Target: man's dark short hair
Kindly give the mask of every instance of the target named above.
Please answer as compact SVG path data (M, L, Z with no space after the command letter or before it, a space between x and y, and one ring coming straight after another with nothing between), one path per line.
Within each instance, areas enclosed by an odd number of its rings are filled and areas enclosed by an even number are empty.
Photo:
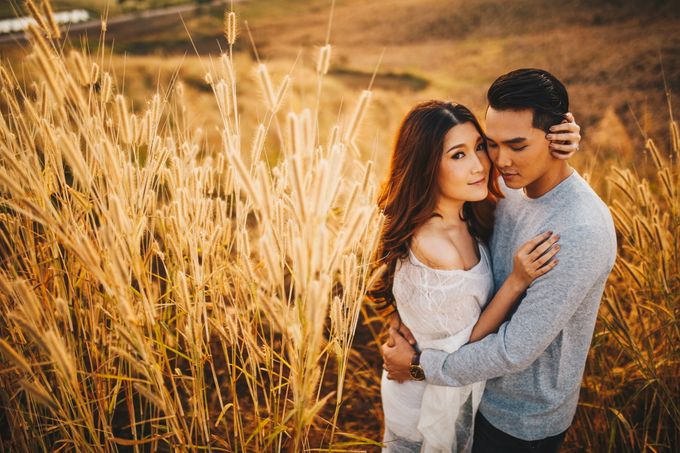
M566 88L556 77L546 71L538 69L517 69L501 76L494 81L487 93L487 98L489 106L496 110L509 110L516 111L530 109L533 113L532 127L548 132L551 126L561 123L565 118L565 113L569 112L569 100Z

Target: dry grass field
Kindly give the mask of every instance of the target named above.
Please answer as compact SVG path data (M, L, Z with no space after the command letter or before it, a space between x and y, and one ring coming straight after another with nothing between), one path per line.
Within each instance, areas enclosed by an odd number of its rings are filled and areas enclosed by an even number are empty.
M543 66L565 81L585 139L575 164L611 207L618 231L619 258L606 290L584 380L579 410L563 451L670 452L680 444L680 366L679 135L673 93L680 89L680 12L674 2L611 1L550 3L539 1L336 1L327 48L330 1L261 0L236 4L235 27L225 26L224 8L202 8L180 20L129 24L108 30L102 46L99 33L50 39L50 23L32 29L30 43L0 46L0 426L2 451L377 451L382 421L379 390L381 321L362 297L372 278L370 259L382 218L373 203L397 125L413 102L430 98L451 98L483 113L485 89L497 75L519 66ZM243 22L248 21L261 65L257 61ZM101 12L102 1L78 3Z

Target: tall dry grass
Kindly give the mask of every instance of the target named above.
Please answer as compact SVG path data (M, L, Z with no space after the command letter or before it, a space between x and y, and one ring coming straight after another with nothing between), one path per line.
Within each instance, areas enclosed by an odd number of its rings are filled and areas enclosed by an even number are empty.
M312 110L282 113L290 80L272 81L266 64L256 68L262 91L267 113L262 123L246 134L239 115L236 76L230 51L208 66L206 81L214 92L221 120L222 149L206 150L200 131L187 129L181 84L172 95L154 94L143 111L133 111L104 65L105 48L91 57L75 51L65 54L44 16L30 31L33 48L30 58L39 73L30 87L19 86L10 66L2 65L0 137L0 248L2 255L0 270L0 397L13 448L25 451L57 449L111 451L131 447L135 450L298 451L334 445L350 352L365 290L373 277L369 263L382 220L373 200L375 187L371 164L356 159L354 140L371 93L363 93L352 116L332 126L324 143ZM264 149L268 137L276 144L280 160L269 162ZM327 69L330 46L322 47L318 87ZM236 35L234 16L227 15L226 36L231 47ZM245 144L245 134L256 138Z
M679 265L680 201L679 169L680 135L671 111L669 149L659 149L651 138L646 141L644 161L636 167L622 168L614 166L607 170L600 162L599 171L608 171L610 190L608 200L618 234L619 255L606 290L586 370L580 406L575 425L570 434L568 445L598 452L649 452L674 451L680 443L680 381L680 269Z

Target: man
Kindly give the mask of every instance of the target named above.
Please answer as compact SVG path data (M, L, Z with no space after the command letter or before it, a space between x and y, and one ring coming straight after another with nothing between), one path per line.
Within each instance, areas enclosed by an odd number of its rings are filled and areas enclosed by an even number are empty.
M499 287L511 272L514 252L522 244L535 235L550 230L560 235L559 263L553 270L535 280L523 296L516 310L497 332L452 353L428 349L418 352L394 327L390 328L391 340L381 348L390 379L404 380L423 375L428 383L447 386L462 386L487 379L485 390L475 422L473 452L557 452L576 411L581 381L603 290L616 258L616 236L608 208L576 171L564 160L553 157L550 151L551 128L562 121L568 109L568 94L563 84L548 72L534 69L520 69L499 77L488 90L486 120L489 155L502 176L504 197L498 204L491 246L495 286Z

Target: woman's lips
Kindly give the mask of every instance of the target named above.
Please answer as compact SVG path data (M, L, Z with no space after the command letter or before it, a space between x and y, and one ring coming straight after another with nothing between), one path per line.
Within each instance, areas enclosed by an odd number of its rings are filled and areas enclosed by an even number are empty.
M473 185L480 185L485 183L486 182L486 178L482 178L477 181L468 184Z

